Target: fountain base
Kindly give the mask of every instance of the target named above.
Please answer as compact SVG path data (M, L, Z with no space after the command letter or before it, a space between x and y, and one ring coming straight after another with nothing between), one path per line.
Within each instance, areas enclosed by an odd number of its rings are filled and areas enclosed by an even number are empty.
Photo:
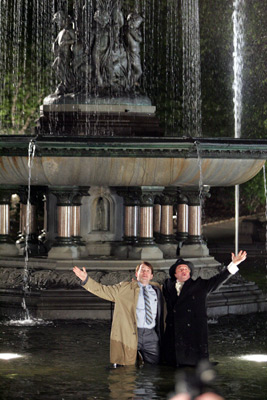
M22 290L24 268L24 260L19 260L15 258L7 260L1 260L0 279L0 316L9 319L16 319L23 318L25 312L21 305L24 297L27 308L31 317L47 320L55 320L66 319L70 320L85 319L112 319L113 304L103 300L82 289L78 280L71 270L75 264L80 268L85 266L89 275L95 280L104 284L115 284L123 280L130 281L134 275L135 267L141 260L118 260L102 256L103 258L76 260L29 259L29 270L30 290L25 294ZM267 311L267 299L255 283L246 281L238 274L229 279L219 290L209 296L208 301L208 317L213 318L229 314L245 314L256 312ZM196 267L194 277L202 276L204 278L208 278L216 273L220 264L211 256L191 259ZM154 280L161 283L167 278L170 265L174 263L175 259L157 259L152 262L155 269Z
M67 95L63 96L51 95L44 99L44 103L40 109L40 117L37 129L37 133L43 136L98 136L111 137L115 136L134 137L158 137L163 136L163 132L159 125L159 121L155 115L156 107L151 105L150 101L146 96L134 97L127 97L103 98L99 97L87 98L84 96Z

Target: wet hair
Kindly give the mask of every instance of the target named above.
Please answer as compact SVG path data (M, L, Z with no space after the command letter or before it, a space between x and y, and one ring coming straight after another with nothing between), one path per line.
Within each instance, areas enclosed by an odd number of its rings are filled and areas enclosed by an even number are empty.
M153 267L149 262L143 261L141 263L137 265L136 270L136 272L138 272L142 264L143 266L143 264L150 268L152 275L154 271L153 268Z

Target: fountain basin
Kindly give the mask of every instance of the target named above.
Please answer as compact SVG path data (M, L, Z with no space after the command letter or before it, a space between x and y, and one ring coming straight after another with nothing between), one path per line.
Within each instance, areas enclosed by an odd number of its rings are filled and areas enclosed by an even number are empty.
M211 186L229 186L246 182L258 173L267 159L267 140L256 141L225 139L144 138L84 137L66 137L0 136L0 185L27 185L29 177L28 158L29 142L35 142L35 156L31 160L31 185L57 187L89 186L154 187L194 187L199 188L199 184ZM96 254L93 248L94 242L88 242L90 257L82 256L76 258L71 251L78 251L74 244L68 247L67 257L59 245L53 247L48 259L30 260L29 266L31 271L30 294L26 299L31 315L46 319L107 318L111 313L110 304L82 293L72 271L73 265L84 266L93 272L104 276L101 283L110 284L124 280L132 274L136 263L137 253L130 259L111 253L118 248L113 230L107 240L106 232L98 234L105 240L101 242L105 247L105 241L110 239L110 256L106 257L104 252ZM20 306L22 297L24 259L9 259L5 255L1 260L0 315L8 317L18 313L19 317L23 311ZM222 315L229 312L237 312L236 303L241 313L263 311L266 307L266 302L252 285L249 298L243 284L239 284L237 289L230 287L213 298L212 315ZM167 271L176 259L168 255L164 258L154 251L159 249L152 246L149 258L153 257L153 263L159 275L157 281L162 282L167 276ZM199 271L203 266L207 270L217 268L218 264L207 252L192 256ZM60 228L69 226L62 217ZM114 261L114 271L110 270ZM49 222L55 223L52 216ZM87 233L89 224L85 223ZM51 225L49 230L54 234Z
M267 158L267 141L263 140L209 139L143 138L139 140L132 138L74 138L56 137L51 138L17 137L8 137L0 136L0 184L28 185L28 145L30 140L34 140L36 145L35 157L33 163L31 182L33 185L96 186L169 186L190 187L198 186L202 174L202 184L210 186L230 186L243 183L254 177L261 169Z

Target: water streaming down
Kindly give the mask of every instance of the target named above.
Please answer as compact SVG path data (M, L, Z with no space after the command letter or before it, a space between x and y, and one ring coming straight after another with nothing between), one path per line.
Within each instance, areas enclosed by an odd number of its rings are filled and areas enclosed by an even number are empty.
M92 32L94 28L94 17L97 1L77 1L48 0L44 2L39 0L2 0L0 4L0 73L3 78L0 84L1 94L0 100L5 106L6 114L0 113L0 125L1 133L10 133L17 134L32 133L41 102L48 94L53 92L59 82L54 69L50 67L55 62L52 46L56 39L59 30L53 18L56 12L62 11L70 16L75 34L76 50L80 51L83 44L83 57L86 61L77 58L77 66L87 79L81 82L87 99L92 89L91 69L92 61ZM151 98L153 104L157 106L157 114L160 118L164 131L171 135L177 135L177 128L181 128L182 113L180 108L180 99L182 87L180 83L180 69L179 64L181 59L179 30L180 20L179 2L173 0L166 2L162 0L149 2L142 0L128 1L120 2L125 20L127 15L132 12L140 13L144 20L140 28L142 32L141 53L143 73L138 90ZM76 86L79 85L75 76Z
M24 311L24 319L14 320L10 320L7 325L20 326L27 326L44 325L50 324L50 321L44 321L40 319L31 317L29 310L27 306L27 298L30 293L30 282L29 259L29 244L30 228L32 216L31 213L32 213L31 202L31 180L33 163L35 155L36 145L34 140L30 140L28 150L28 182L27 191L28 195L27 199L26 216L25 246L25 261L23 273L23 284L22 288L23 294L22 302L21 304Z
M205 198L208 194L209 190L209 186L205 185L204 186L203 173L202 161L201 148L201 144L197 141L195 141L194 144L196 148L198 158L199 178L199 187L198 185L199 193L200 214L201 213L200 219L203 221L205 219L205 215L204 204ZM202 233L201 231L201 235L202 237Z
M23 293L22 306L24 310L25 314L25 321L29 321L31 320L28 308L26 302L26 298L29 292L30 287L29 282L30 277L29 274L29 268L28 264L29 258L29 249L28 244L30 231L31 207L30 199L31 193L31 175L36 146L32 139L29 143L28 154L28 196L27 200L26 219L26 224L25 247L25 261L23 277Z
M169 0L168 2L161 0L152 0L151 2L135 0L135 10L143 16L144 20L142 27L142 34L143 38L142 47L142 64L143 68L142 85L144 92L151 98L152 102L157 108L157 114L160 119L165 133L172 136L177 136L177 131L181 129L181 114L180 99L182 87L180 77L181 73L180 62L181 58L180 43L180 19L179 2L175 0Z
M0 102L3 106L0 115L0 128L1 134L20 134L31 133L35 124L36 119L39 113L39 106L44 96L50 89L53 85L53 78L51 74L51 37L52 27L51 22L54 9L54 0L48 0L44 2L39 1L21 0L1 0L0 5L0 74L1 78L0 83Z
M199 177L199 190L200 204L202 207L203 203L203 178L202 161L201 152L200 143L196 141L195 140L194 144L196 148L197 152L198 159Z
M164 39L166 46L165 77L166 81L166 103L164 121L166 127L165 131L175 135L174 131L177 131L181 126L178 121L179 121L178 117L181 112L178 99L179 99L179 93L180 87L179 83L181 79L180 74L179 60L181 56L179 48L179 39L180 35L179 28L179 15L178 1L168 1L166 7L167 7L166 18L166 36ZM167 90L168 86L172 90Z
M202 132L201 121L201 85L200 50L199 18L199 9L198 0L182 0L182 27L183 49L183 130L187 136L196 137L200 137Z
M234 77L233 86L234 96L233 100L234 104L234 114L235 128L234 137L238 139L241 137L241 127L242 105L243 64L244 33L244 12L245 0L234 0L233 7L234 8L232 17L233 23L233 45L234 49L233 56L233 65ZM239 250L239 185L235 185L235 253L237 254Z

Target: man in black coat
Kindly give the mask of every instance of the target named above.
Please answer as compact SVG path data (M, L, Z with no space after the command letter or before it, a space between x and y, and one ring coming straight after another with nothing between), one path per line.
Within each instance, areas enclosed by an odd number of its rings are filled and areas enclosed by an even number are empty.
M167 364L175 366L185 366L183 365L195 366L200 360L209 358L208 347L208 329L207 324L206 301L207 296L210 292L214 291L233 274L238 271L237 265L246 259L247 253L241 250L236 257L232 252L232 261L226 269L209 279L198 278L194 281L191 277L194 267L192 263L179 258L169 269L170 278L166 279L163 286L163 294L165 298L167 307L166 328L164 336L163 355Z

